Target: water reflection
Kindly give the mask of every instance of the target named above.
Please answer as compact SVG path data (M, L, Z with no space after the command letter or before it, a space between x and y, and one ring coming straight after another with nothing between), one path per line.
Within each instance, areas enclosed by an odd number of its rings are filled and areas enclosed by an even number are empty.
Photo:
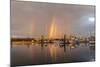
M77 46L73 46L73 44L66 44L66 42L58 44L56 43L44 43L41 41L43 43L38 44L30 42L13 42L11 45L11 63L13 66L20 65L27 65L34 64L32 65L41 64L45 64L58 63L62 63L67 62L65 63L74 62L89 61L94 61L95 59L95 51L94 46L88 46L92 44L88 44L88 45L84 43L81 43L81 44Z

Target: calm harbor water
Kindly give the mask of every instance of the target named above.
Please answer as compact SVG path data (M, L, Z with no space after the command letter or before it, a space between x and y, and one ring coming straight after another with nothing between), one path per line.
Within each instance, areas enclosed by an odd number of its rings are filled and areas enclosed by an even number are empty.
M11 65L14 66L30 65L34 65L47 64L61 63L65 63L78 62L93 61L95 60L95 51L94 46L89 46L92 44L86 44L82 43L78 46L77 47L73 47L67 46L70 44L67 44L64 46L60 44L54 43L42 44L26 43L17 43L13 42L11 46Z

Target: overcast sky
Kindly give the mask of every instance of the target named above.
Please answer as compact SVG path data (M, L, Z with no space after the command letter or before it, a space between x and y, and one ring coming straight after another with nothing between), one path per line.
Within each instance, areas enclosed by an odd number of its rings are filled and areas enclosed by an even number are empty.
M50 31L50 28L52 24L53 20L56 20L54 21L56 28L56 36L59 37L63 35L64 34L68 34L72 33L77 34L77 33L83 35L83 36L87 36L89 32L94 32L95 30L95 21L89 21L90 16L91 17L95 17L95 7L93 6L89 6L75 5L61 4L45 3L28 2L18 1L12 1L11 4L11 36L24 37L41 37L39 36L43 35L47 36Z

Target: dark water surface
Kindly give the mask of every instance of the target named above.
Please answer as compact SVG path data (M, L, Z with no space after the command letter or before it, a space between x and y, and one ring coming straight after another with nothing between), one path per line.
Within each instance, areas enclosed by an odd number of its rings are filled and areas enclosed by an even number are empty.
M48 64L61 63L65 63L78 62L93 61L95 60L95 51L94 46L89 46L92 44L85 44L83 43L76 47L72 47L68 46L68 44L65 45L65 46L55 43L49 44L51 43L47 44L41 44L25 43L12 43L11 48L11 65L14 66L30 65L35 65L39 64L37 65L44 64Z

